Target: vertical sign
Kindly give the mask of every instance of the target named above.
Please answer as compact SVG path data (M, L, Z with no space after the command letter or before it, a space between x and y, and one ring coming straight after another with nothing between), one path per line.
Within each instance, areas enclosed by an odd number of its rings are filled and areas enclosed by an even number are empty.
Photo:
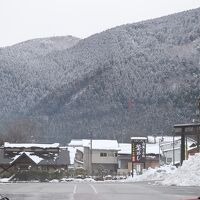
M145 147L146 147L144 139L143 141L141 140L132 140L132 146L131 151L132 149L131 156L131 161L134 162L145 162L145 154L146 150Z
M133 164L136 163L142 163L144 164L144 168L145 168L145 164L146 152L146 139L139 139L135 138L131 140L131 153L132 169L132 177L133 175L133 171L134 169Z
M136 143L132 142L131 149L131 161L134 162L135 162L136 158L135 149L135 144Z

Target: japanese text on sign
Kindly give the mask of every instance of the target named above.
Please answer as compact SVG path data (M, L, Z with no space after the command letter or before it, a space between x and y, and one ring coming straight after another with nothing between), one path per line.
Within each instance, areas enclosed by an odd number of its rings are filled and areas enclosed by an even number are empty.
M143 142L135 141L137 142L132 142L132 147L131 151L132 149L131 158L132 162L144 162L145 156L145 143Z

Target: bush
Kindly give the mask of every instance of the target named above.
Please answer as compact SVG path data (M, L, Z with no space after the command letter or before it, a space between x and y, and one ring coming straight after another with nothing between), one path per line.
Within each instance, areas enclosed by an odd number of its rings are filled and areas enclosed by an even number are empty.
M37 181L44 182L49 181L55 179L60 179L64 177L64 173L62 172L57 171L55 172L40 171L36 171L30 170L28 171L21 171L17 172L13 178L12 179L12 180L17 181L34 181L32 180Z

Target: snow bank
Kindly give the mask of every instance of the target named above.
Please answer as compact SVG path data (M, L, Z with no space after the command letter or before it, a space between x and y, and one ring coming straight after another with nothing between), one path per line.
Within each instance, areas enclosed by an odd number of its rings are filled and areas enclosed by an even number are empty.
M171 186L169 185L184 186L200 186L200 153L199 153L189 157L189 159L184 161L182 166L177 169L176 167L170 165L166 166L161 166L160 168L156 168L154 169L150 168L147 170L141 175L136 175L132 178L133 177L129 177L125 180L122 181L124 182L128 182L149 181L156 181L156 183Z
M0 183L5 183L9 182L10 178L1 178L0 181Z
M14 176L15 175L12 176L8 178L2 178L0 179L0 183L6 183L10 182L10 181Z
M175 173L176 169L177 168L171 165L164 165L166 166L162 166L158 168L152 169L154 168L149 168L149 169L144 171L143 174L139 175L134 175L134 177L129 177L125 180L122 181L125 182L130 182L147 181L151 181L162 180L169 176L170 175Z
M200 186L200 153L199 153L192 156L190 156L189 159L184 161L182 166L177 169L175 173L170 175L164 179L161 183L161 184L166 185L186 186Z

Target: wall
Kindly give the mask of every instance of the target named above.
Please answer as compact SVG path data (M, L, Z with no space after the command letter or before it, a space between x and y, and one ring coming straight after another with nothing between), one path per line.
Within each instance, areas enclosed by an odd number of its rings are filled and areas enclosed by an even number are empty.
M117 157L116 155L117 151L107 150L92 150L92 162L94 163L109 164L117 164ZM104 153L108 155L105 157L100 156L101 153Z

